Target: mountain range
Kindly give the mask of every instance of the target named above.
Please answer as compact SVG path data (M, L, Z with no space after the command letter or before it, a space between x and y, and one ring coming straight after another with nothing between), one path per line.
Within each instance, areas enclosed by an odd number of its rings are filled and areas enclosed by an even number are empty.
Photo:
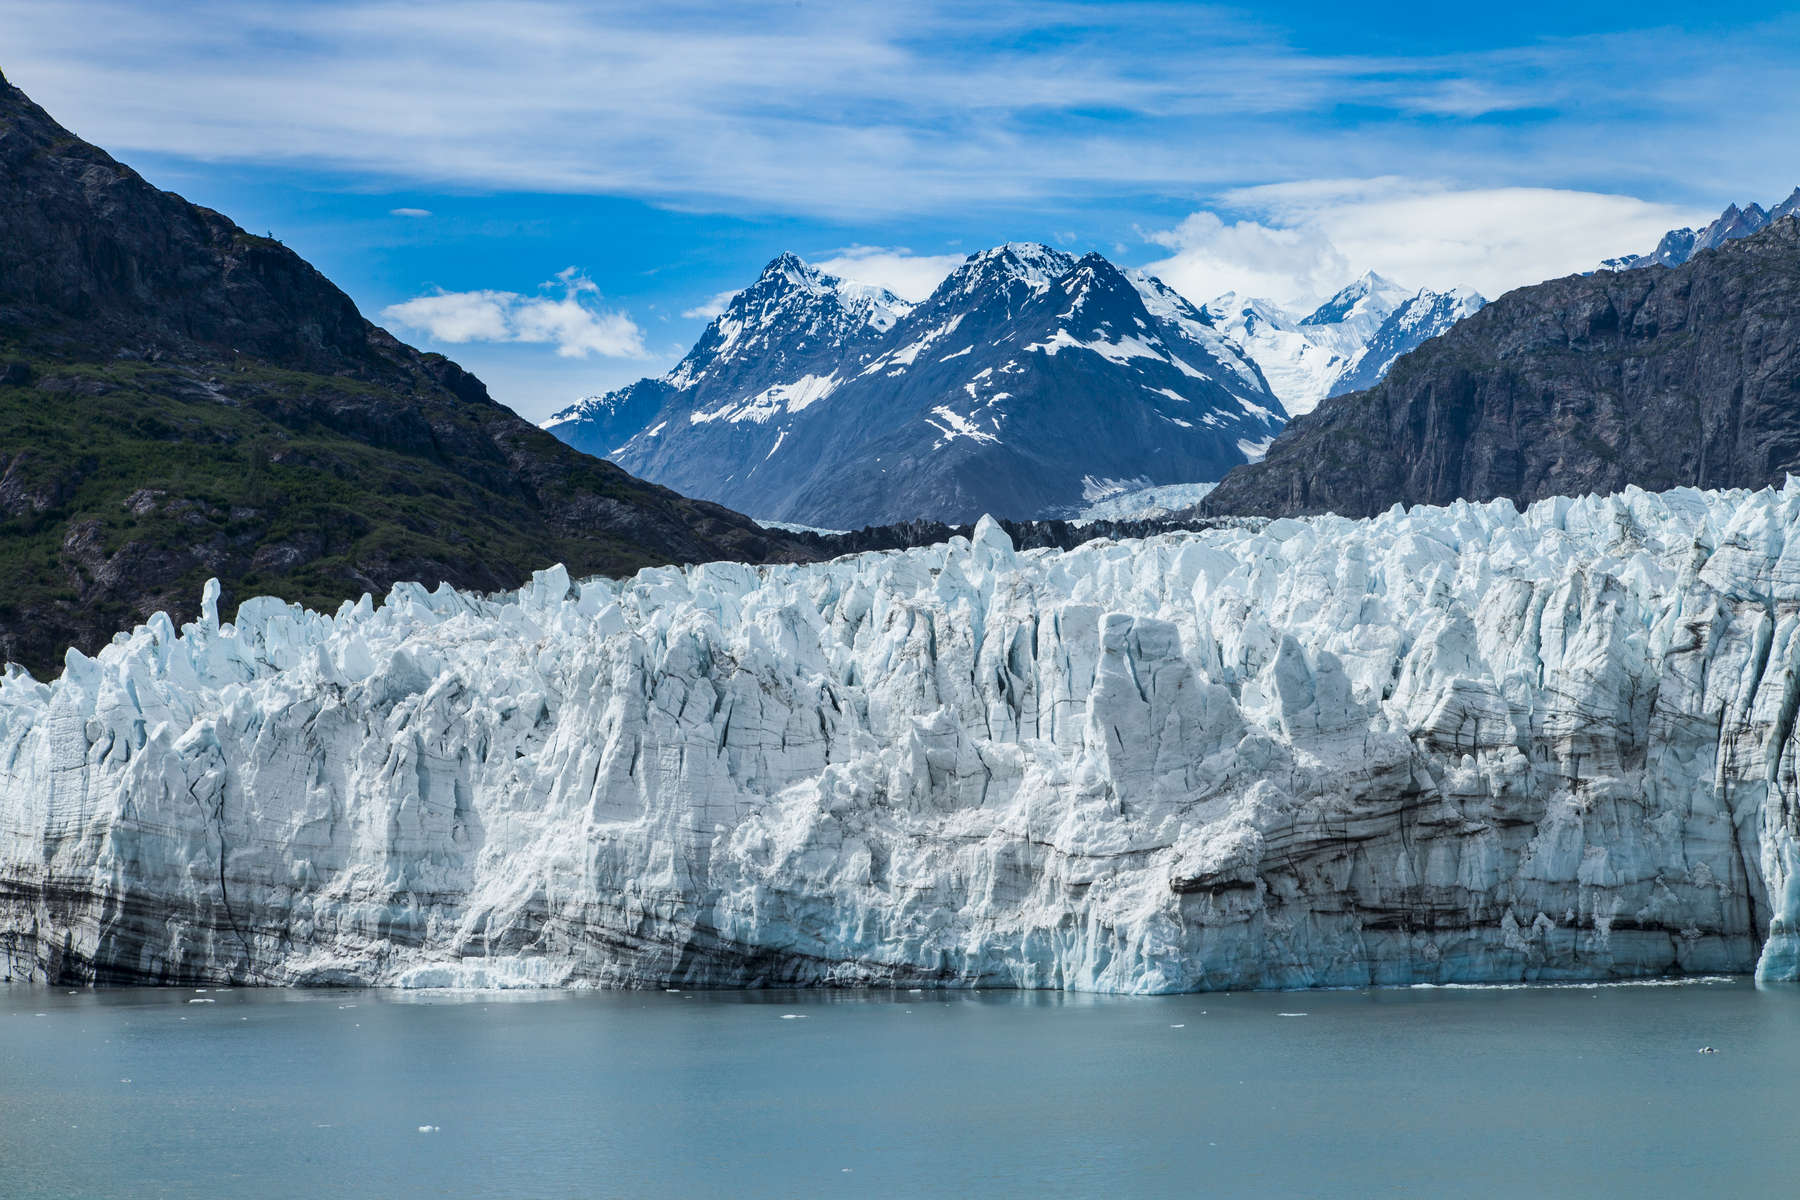
M1124 488L1215 479L1256 456L1287 420L1257 367L1206 313L1148 274L1120 269L1096 253L1080 258L1034 243L1012 243L972 255L919 304L826 274L788 253L780 256L712 322L691 352L669 373L569 407L546 424L557 436L660 483L770 519L843 529L917 518L969 522L985 512L1024 517L1059 516Z
M1288 412L1296 416L1313 410L1326 397L1366 388L1379 380L1397 358L1481 307L1487 301L1472 289L1460 288L1445 292L1423 289L1413 292L1371 271L1349 284L1309 314L1299 315L1267 300L1226 293L1204 306L1218 328L1240 345L1257 366Z
M1741 209L1735 203L1728 206L1719 217L1705 227L1672 230L1665 234L1655 249L1648 254L1620 256L1604 260L1600 269L1617 271L1653 266L1673 267L1682 264L1701 251L1716 248L1728 241L1751 236L1784 217L1800 215L1800 186L1784 200L1766 211L1755 202Z
M1328 511L1370 517L1393 506L1507 499L1522 504L1548 497L1642 489L1764 487L1800 469L1800 219L1786 216L1745 238L1730 238L1667 270L1601 271L1517 289L1402 358L1373 389L1333 398L1290 424L1261 461L1230 473L1199 505L1204 513L1282 516Z
M486 590L515 586L557 560L579 574L626 571L650 564L720 558L804 558L817 552L714 504L692 501L569 448L491 399L481 382L442 356L417 352L363 318L349 298L291 250L163 190L65 129L0 77L0 659L54 673L70 645L90 652L159 610L181 621L198 613L204 581L219 578L226 605L254 591L326 609L405 580Z

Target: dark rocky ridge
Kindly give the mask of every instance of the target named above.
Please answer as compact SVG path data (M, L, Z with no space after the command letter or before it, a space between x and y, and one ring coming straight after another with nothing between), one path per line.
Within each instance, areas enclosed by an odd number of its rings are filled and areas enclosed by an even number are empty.
M1800 214L1800 188L1796 188L1786 199L1767 211L1755 202L1743 208L1731 203L1714 221L1704 227L1670 230L1663 237L1655 249L1647 254L1618 256L1601 262L1602 270L1628 270L1654 266L1674 267L1688 261L1694 254L1720 246L1727 241L1751 236L1784 217Z
M1507 498L1522 504L1549 496L1615 492L1631 484L1655 491L1683 485L1717 488L1765 486L1800 468L1800 220L1786 217L1753 237L1728 241L1676 268L1573 276L1513 291L1398 361L1382 384L1330 400L1288 426L1261 462L1234 470L1199 506L1203 513L1279 516L1330 511L1353 516L1371 516L1393 506Z
M349 298L289 249L152 185L96 147L81 141L0 77L0 658L52 672L67 645L93 651L119 629L162 609L183 620L197 611L202 581L218 575L229 602L257 592L324 606L409 579L485 590L517 585L534 569L562 560L577 574L614 573L662 562L805 557L815 552L718 505L690 500L567 447L491 399L480 381L443 357L413 350L363 318Z

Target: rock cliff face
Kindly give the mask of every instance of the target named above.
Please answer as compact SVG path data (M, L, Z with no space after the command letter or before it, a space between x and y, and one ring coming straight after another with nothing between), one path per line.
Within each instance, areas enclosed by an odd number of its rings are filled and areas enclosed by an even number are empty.
M560 569L495 600L408 585L329 617L262 600L222 626L211 594L191 627L157 619L46 685L16 675L0 683L0 977L37 980L446 985L984 985L1129 991L1627 977L1674 971L1800 972L1800 741L1800 483L1780 492L1692 492L1416 510L1360 523L1332 516L1019 554L990 521L945 546L806 566L665 568L574 585Z
M1289 425L1262 460L1233 471L1202 503L1213 514L1290 515L1328 511L1365 517L1399 504L1435 504L1506 497L1524 504L1547 496L1613 492L1632 484L1654 491L1678 486L1755 487L1779 483L1800 465L1800 220L1786 217L1753 237L1729 241L1675 268L1575 276L1513 291L1400 359L1381 383L1365 391L1331 399Z
M514 587L559 558L584 571L628 571L655 562L794 556L790 541L716 505L693 502L570 449L490 399L481 382L441 356L419 353L363 319L350 299L290 249L163 190L71 134L0 77L0 659L53 671L70 644L90 650L162 607L187 617L207 577L222 579L227 603L259 591L324 605L412 578L482 589Z

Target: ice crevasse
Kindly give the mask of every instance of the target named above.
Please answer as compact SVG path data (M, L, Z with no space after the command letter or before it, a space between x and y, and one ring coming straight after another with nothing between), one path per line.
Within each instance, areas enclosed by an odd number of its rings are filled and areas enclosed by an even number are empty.
M573 583L559 567L498 598L406 586L325 615L262 598L222 625L211 587L202 619L179 630L160 616L45 684L15 671L0 683L0 975L15 980L487 986L975 985L1127 991L1603 978L1756 969L1768 980L1800 976L1800 802L1794 717L1800 701L1800 480L1780 490L1649 494L1396 511L1366 522L1327 516L1018 554L992 521L944 546L801 566L708 565Z

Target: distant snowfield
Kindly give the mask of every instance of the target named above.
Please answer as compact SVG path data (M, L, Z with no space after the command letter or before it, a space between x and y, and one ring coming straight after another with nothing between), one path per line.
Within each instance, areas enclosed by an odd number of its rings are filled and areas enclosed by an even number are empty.
M1770 980L1800 975L1800 739L1800 482L1781 491L1644 495L1395 511L1373 520L1284 520L1020 554L992 521L945 545L792 567L715 564L575 583L558 567L497 598L408 585L325 616L265 598L222 625L210 590L203 620L179 630L161 616L45 684L15 673L0 681L0 978L381 984L415 987L844 985L1003 986L1121 991L1630 978L1757 969Z
M1217 486L1217 482L1206 482L1145 487L1122 492L1086 505L1069 519L1080 525L1098 520L1150 519L1165 516L1195 505Z

